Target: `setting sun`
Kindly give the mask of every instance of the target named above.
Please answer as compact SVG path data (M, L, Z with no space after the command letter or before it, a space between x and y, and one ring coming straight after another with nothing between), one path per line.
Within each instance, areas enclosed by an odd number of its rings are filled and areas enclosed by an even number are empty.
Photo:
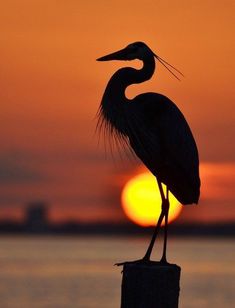
M155 226L161 211L161 198L160 194L155 177L151 174L147 172L138 175L129 180L123 189L121 198L122 202L122 206L127 217L134 222L142 226ZM169 192L170 207L169 214L169 223L176 219L179 215L182 209L182 205L180 205L177 199Z

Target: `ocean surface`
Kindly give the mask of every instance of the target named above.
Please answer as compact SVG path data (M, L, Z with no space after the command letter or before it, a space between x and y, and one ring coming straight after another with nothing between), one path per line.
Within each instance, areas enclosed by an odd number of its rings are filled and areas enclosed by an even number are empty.
M137 259L143 256L149 239L145 237L99 237L95 236L69 237L17 237L5 236L0 238L0 308L35 308L39 307L48 308L71 308L75 307L86 308L111 308L120 307L121 268L113 265L117 262ZM169 262L178 264L182 269L181 278L180 308L221 308L230 308L235 307L235 239L195 238L174 238L169 239L168 254ZM161 248L160 241L155 248L155 252ZM155 253L152 259L160 257Z

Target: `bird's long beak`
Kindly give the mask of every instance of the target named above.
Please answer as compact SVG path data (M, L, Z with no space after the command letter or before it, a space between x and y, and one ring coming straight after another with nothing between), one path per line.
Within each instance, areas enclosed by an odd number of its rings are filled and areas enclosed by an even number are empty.
M96 59L98 61L102 61L119 60L127 60L127 52L125 47L124 49L122 49L118 51Z

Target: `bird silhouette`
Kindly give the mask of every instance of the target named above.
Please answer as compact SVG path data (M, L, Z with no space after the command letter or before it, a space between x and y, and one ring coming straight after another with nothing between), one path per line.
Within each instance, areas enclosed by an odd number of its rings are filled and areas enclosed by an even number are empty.
M176 197L181 204L185 205L194 203L198 203L200 193L199 160L197 147L193 136L188 124L183 115L176 105L168 98L162 94L154 93L146 93L138 95L132 99L128 99L125 95L125 91L128 86L132 84L137 84L150 79L155 71L155 58L162 64L178 79L177 73L182 74L175 68L167 62L158 56L143 42L136 42L129 45L125 48L105 56L98 58L97 61L123 60L131 60L138 59L143 61L143 67L140 69L129 67L122 68L115 72L109 81L105 90L98 112L98 120L97 125L98 129L103 130L113 136L115 140L120 140L129 146L156 178L162 200L161 213L159 217L151 240L145 255L142 259L132 262L151 262L150 258L153 247L163 219L165 219L163 252L160 262L167 263L166 255L169 203L169 191ZM166 184L166 191L163 190L162 183Z

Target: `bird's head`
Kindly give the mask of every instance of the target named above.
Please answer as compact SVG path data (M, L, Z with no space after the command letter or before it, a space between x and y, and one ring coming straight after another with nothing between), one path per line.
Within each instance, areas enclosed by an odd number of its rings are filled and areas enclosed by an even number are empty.
M102 57L98 58L97 61L101 61L120 60L133 60L138 59L142 60L144 58L148 55L153 55L154 57L154 53L151 50L145 43L141 42L136 42L131 44L120 50Z
M98 58L97 61L101 61L120 60L136 60L134 59L144 60L146 57L151 56L155 57L173 76L179 80L180 80L178 76L171 70L173 69L174 70L182 76L184 75L180 72L180 71L170 64L154 53L145 43L141 42L136 42L131 44L120 50L102 57Z

